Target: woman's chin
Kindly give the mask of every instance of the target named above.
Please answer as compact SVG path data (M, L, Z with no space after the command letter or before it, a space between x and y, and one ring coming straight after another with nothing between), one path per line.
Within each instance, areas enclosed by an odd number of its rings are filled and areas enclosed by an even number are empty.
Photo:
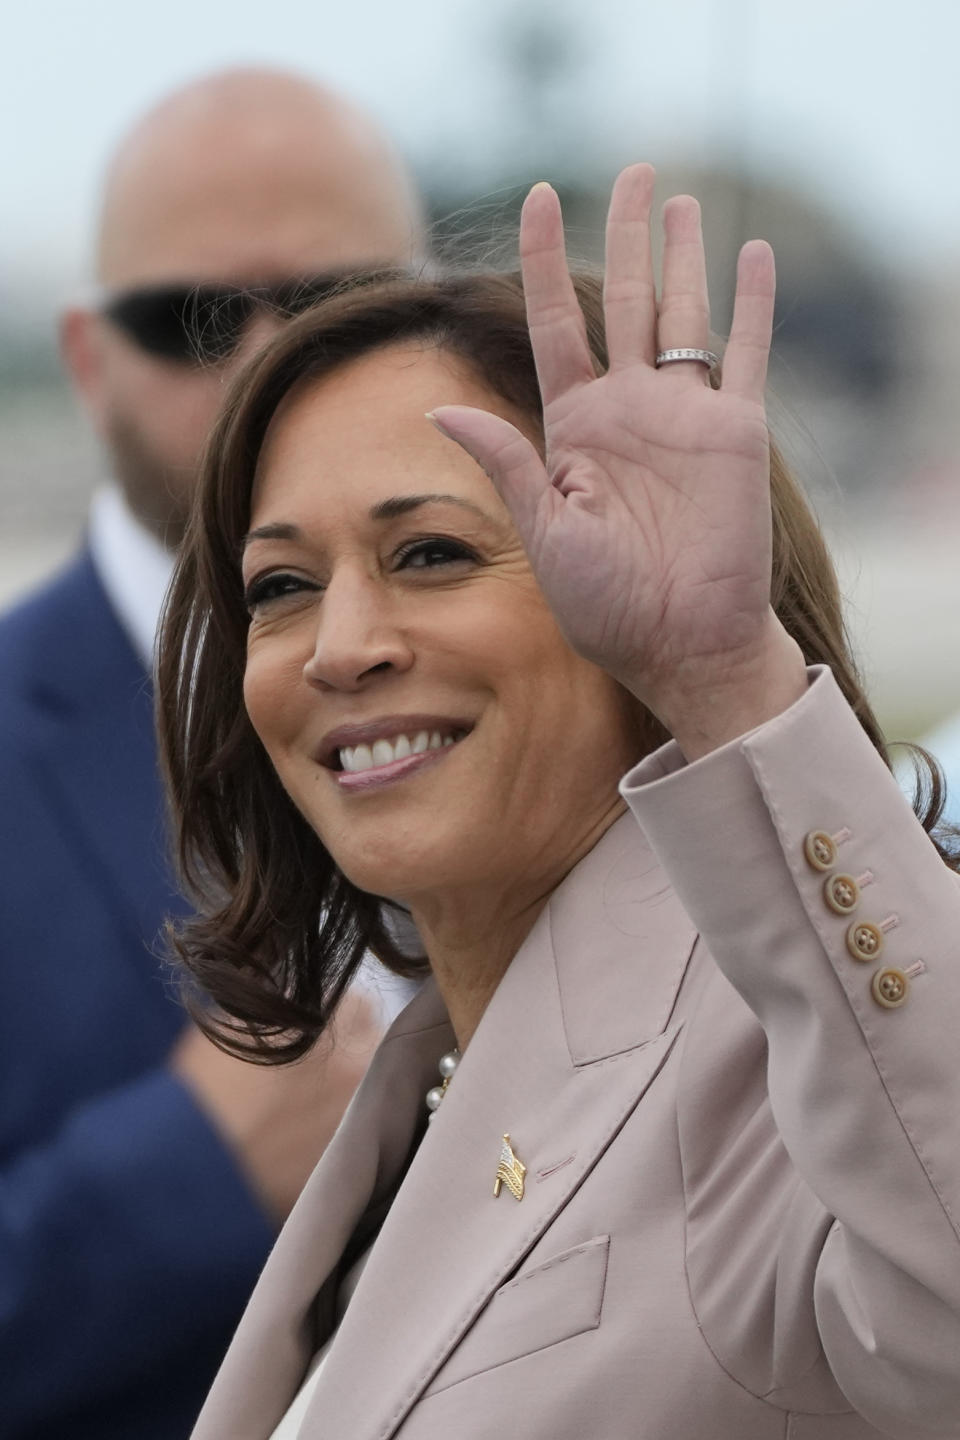
M350 882L364 892L407 907L419 896L443 886L447 878L440 868L440 857L402 856L385 854L373 857L368 854L361 856L348 855L337 859L338 867Z

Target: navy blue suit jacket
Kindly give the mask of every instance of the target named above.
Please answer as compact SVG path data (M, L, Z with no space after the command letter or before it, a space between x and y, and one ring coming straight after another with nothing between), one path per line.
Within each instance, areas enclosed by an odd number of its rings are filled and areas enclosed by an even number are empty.
M166 866L162 796L157 771L149 680L111 609L88 554L83 554L53 583L0 620L0 1375L0 1438L11 1440L67 1435L73 1440L175 1440L187 1434L271 1241L271 1228L218 1136L164 1063L185 1021L152 949L165 914L179 907Z

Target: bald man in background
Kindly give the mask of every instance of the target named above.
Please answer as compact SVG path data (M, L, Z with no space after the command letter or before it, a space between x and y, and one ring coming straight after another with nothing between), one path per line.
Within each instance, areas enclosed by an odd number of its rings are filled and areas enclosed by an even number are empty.
M360 993L348 998L334 1045L279 1073L222 1056L184 1017L155 957L164 917L186 910L170 879L152 723L149 669L159 609L195 487L199 455L230 376L287 313L355 269L415 261L421 242L421 215L406 171L381 133L351 105L301 78L268 71L232 71L194 83L161 102L123 141L108 172L97 240L97 300L63 318L62 349L68 372L104 447L106 482L93 501L85 546L67 570L0 621L0 1271L0 1438L175 1440L186 1435L275 1233L334 1128L378 1037L381 1017Z

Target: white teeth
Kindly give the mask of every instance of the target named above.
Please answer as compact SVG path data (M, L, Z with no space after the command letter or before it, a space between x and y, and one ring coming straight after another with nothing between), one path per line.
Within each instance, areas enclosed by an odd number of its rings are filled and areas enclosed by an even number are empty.
M394 748L390 741L383 739L379 739L372 745L372 754L374 766L383 766L391 763L394 759Z
M339 751L340 764L344 772L355 773L388 765L396 761L431 750L452 747L456 742L453 735L443 735L438 731L431 732L420 731L411 739L405 734L398 735L392 740L378 739L370 746L363 744L352 747L341 747Z

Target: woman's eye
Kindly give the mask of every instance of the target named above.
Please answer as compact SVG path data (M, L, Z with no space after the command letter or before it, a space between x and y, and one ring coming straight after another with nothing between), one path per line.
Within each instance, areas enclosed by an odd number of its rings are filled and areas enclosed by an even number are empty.
M397 569L422 569L435 568L459 562L476 561L475 553L460 542L447 539L424 539L401 548L397 555Z
M277 572L252 581L246 588L244 594L244 605L250 614L274 601L297 594L316 591L319 587L300 576L291 573Z

